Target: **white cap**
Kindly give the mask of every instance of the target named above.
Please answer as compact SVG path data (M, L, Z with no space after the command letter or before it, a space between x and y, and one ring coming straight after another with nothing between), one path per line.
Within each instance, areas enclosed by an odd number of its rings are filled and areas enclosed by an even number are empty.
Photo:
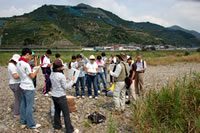
M94 59L95 61L95 57L96 56L92 55L88 58L91 60Z
M18 54L14 54L10 60L15 60L13 61L18 62L19 61L20 55Z

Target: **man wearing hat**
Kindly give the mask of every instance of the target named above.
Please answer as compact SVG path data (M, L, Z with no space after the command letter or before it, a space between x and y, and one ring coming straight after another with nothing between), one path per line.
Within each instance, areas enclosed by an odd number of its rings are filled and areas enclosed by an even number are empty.
M117 111L119 113L124 111L125 109L125 104L126 88L125 79L128 74L129 76L129 70L130 72L128 64L125 62L127 62L127 58L125 54L126 53L120 53L120 55L117 55L119 63L118 61L118 63L114 72L110 71L110 75L114 77L115 87L113 97L115 107L115 111Z

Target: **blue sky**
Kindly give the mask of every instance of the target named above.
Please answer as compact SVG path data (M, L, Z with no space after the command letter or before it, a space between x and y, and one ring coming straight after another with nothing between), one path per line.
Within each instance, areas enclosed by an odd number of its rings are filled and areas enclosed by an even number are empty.
M187 29L195 30L200 32L200 0L0 0L0 17L9 17L15 15L22 15L23 13L27 13L45 4L66 5L76 5L80 3L84 3L96 7L100 7L107 10L111 11L119 16L124 19L131 20L137 22L144 22L148 21L165 26L179 25Z

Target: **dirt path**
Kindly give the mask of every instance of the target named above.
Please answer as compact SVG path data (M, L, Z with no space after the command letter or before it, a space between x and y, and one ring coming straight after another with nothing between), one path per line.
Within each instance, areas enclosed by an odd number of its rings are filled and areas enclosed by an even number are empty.
M110 120L111 113L112 107L113 109L112 99L104 96L100 96L99 100L90 99L86 98L77 100L78 111L71 114L71 119L74 127L79 128L81 132L85 132L89 133L93 131L96 133L103 133L107 132L107 128L110 123L109 118ZM200 72L200 64L192 63L179 63L174 65L163 66L149 67L145 74L145 87L147 90L151 88L160 88L168 83L173 82L177 78L183 77L186 74L193 72ZM0 132L20 132L19 125L19 121L14 118L12 114L13 95L11 91L8 86L8 80L9 82L7 71L7 67L0 67L0 126ZM52 127L52 119L50 116L50 98L43 96L41 92L43 85L44 80L41 71L37 78L37 86L35 99L36 109L35 114L34 114L36 122L40 123L43 126L37 130L33 130L33 132L49 133L53 133L54 131ZM131 117L130 107L127 107L126 111L123 115L117 116L113 116L113 119L117 121L115 123L119 132L134 132L130 125ZM95 110L100 112L106 116L107 118L106 122L101 124L95 125L88 124L87 117L90 113L95 111ZM74 89L68 93L74 95ZM26 129L21 132L28 132L32 131ZM57 132L64 132L62 130Z

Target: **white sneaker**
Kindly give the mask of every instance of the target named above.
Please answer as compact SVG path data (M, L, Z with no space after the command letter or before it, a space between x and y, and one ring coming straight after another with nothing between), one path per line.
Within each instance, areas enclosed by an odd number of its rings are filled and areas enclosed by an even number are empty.
M100 92L102 91L98 90L98 94L102 93Z
M83 100L85 97L86 96L82 96Z
M75 129L73 133L79 133L79 130L77 129Z
M33 127L30 128L35 129L36 129L42 126L39 124L37 124Z
M98 98L99 97L95 97L96 101Z
M89 99L93 98L91 97L93 96L89 96Z
M47 93L45 94L43 95L47 97L50 95Z
M81 96L77 96L77 99L81 98L79 97Z

